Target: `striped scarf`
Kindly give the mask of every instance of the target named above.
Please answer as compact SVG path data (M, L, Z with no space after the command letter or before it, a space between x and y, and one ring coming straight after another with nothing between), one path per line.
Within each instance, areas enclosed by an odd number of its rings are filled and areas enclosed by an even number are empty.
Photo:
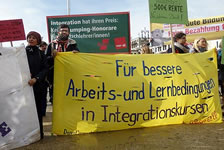
M55 41L52 42L54 47L52 48L55 49L58 51L56 52L66 52L66 51L68 44L68 40L64 41L53 40Z

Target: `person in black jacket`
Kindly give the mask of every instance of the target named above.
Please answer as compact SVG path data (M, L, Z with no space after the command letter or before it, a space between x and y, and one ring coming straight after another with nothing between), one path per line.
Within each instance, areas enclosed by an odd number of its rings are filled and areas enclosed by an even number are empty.
M178 32L174 37L174 45L175 53L188 53L190 49L188 48L190 47L186 46L186 40L187 42L186 38L186 34L182 32ZM167 51L167 53L172 53L172 48L169 48Z
M57 54L59 52L64 52L73 51L75 54L75 52L79 52L79 50L77 46L77 44L75 40L69 39L70 30L69 26L65 24L61 24L58 29L58 34L57 38L48 45L47 54L47 59L49 67L48 79L50 86L49 85L50 97L50 102L53 103L53 85L54 67L54 58Z
M44 86L42 87L44 92L44 95L42 103L42 115L45 116L46 116L47 101L47 94L48 90L47 90L49 86L48 81L47 83L46 77L44 81ZM48 44L45 42L43 40L39 46L39 48L45 55L46 51Z
M221 97L222 109L224 109L224 64L222 64L222 56L223 58L222 53L222 40L219 45L220 49L217 51L217 55L218 71L218 77L219 85L221 89L221 93L220 95Z
M28 82L29 86L33 86L34 95L35 99L37 112L38 116L40 129L40 132L41 140L44 136L43 130L42 111L42 101L44 96L44 92L43 88L44 86L44 82L48 69L48 67L46 57L44 53L38 48L38 46L41 42L41 38L40 34L34 31L32 31L27 34L27 39L28 45L26 48L26 52L28 60L28 63L30 71L31 78Z

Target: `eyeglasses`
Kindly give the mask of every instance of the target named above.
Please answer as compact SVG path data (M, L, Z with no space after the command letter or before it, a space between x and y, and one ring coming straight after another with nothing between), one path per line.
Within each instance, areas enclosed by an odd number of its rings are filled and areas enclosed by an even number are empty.
M60 29L59 33L60 32L69 32L68 29Z

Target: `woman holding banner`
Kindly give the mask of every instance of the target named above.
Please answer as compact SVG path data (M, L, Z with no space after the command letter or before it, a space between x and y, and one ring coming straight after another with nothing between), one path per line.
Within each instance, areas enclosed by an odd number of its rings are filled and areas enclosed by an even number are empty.
M38 44L39 46L41 42L41 38L40 34L34 31L32 31L28 33L27 38L28 45L26 48L26 53L27 55L30 72L31 78L28 82L29 86L33 86L34 95L35 99L37 112L38 116L40 129L40 134L42 140L44 136L43 129L42 110L42 103L44 96L44 82L48 69L47 61L44 52L43 52L38 48Z

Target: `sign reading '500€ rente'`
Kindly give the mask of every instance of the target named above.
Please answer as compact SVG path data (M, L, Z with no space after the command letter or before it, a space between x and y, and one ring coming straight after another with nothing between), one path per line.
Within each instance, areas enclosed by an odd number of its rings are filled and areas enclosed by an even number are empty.
M187 0L149 0L150 19L150 22L153 23L161 23L178 24L186 24L188 23L187 4Z

